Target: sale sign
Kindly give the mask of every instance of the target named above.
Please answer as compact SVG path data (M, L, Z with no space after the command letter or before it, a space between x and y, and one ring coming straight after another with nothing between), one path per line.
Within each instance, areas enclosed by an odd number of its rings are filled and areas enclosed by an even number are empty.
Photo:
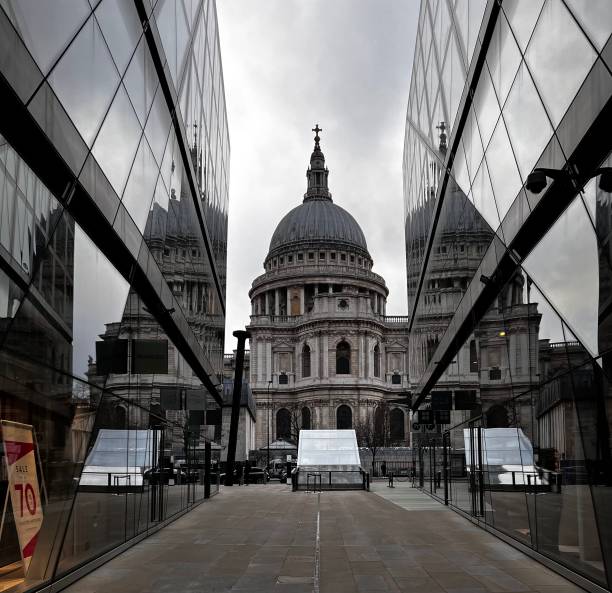
M35 548L43 519L39 483L37 475L35 448L32 426L2 420L1 424L11 501L25 572L27 573Z

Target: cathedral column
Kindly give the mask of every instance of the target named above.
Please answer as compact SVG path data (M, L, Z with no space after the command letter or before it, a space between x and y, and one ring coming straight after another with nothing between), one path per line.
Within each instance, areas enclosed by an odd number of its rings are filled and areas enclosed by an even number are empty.
M321 378L328 378L330 374L329 371L329 339L327 335L323 335L321 339L322 347L321 355L322 365L322 371Z
M365 336L362 334L359 339L359 377L365 377L365 363L366 349L365 344L366 344L365 340Z
M305 311L305 287L301 286L299 290L300 298L300 315L304 315Z
M270 341L265 344L265 357L266 361L267 381L272 379L272 371L273 373L272 364L272 346Z
M278 316L280 315L280 291L279 289L275 289L275 315Z
M265 297L265 308L264 313L265 315L269 315L271 314L270 311L269 295L269 291L266 291L264 295Z

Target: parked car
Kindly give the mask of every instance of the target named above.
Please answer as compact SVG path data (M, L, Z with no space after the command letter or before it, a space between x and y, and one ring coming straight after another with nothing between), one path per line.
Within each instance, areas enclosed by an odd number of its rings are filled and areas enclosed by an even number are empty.
M267 468L268 473L270 478L280 479L282 474L286 467L286 462L279 458L270 461L270 463Z
M261 467L253 466L250 470L248 478L248 483L252 484L261 483L265 483L269 481L269 477L268 473L265 469Z
M174 468L163 468L163 478L162 477L162 469L157 467L155 468L151 468L145 471L143 475L144 479L151 485L157 485L163 479L163 484L168 485L172 479L174 484L187 482L187 475L184 471Z

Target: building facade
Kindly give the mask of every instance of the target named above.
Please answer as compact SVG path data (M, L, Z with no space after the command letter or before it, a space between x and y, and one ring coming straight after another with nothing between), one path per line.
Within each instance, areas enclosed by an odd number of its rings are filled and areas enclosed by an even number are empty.
M0 5L0 93L3 98L0 131L0 413L3 448L0 493L5 508L0 535L0 590L34 591L62 579L67 583L126 546L156 530L204 499L204 487L198 463L199 452L212 436L206 429L206 408L223 404L222 389L229 142L214 0L186 3L176 0L117 2L24 3L8 0Z
M450 412L416 451L423 488L590 590L610 589L612 583L611 454L612 394L610 390L610 285L609 228L612 181L610 173L612 98L612 12L609 2L508 1L456 2L422 0L407 113L403 167L409 320L410 370L414 410L443 409Z
M249 294L252 306L250 352L250 383L257 409L256 442L258 450L278 440L297 442L299 429L355 428L371 419L376 409L386 402L385 409L390 415L390 440L404 445L408 434L409 416L401 400L408 388L407 341L405 318L386 316L387 288L384 279L372 271L373 262L362 230L350 213L334 203L328 185L328 173L316 126L315 145L307 172L307 188L302 204L291 210L279 223L272 237L269 251L264 262L265 273L254 280Z

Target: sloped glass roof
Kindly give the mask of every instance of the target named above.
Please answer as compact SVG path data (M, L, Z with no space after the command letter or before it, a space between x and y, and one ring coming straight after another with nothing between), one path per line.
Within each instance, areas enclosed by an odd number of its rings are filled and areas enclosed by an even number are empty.
M304 430L300 431L298 454L298 466L332 466L345 465L360 466L360 460L355 430L349 429L345 430Z

